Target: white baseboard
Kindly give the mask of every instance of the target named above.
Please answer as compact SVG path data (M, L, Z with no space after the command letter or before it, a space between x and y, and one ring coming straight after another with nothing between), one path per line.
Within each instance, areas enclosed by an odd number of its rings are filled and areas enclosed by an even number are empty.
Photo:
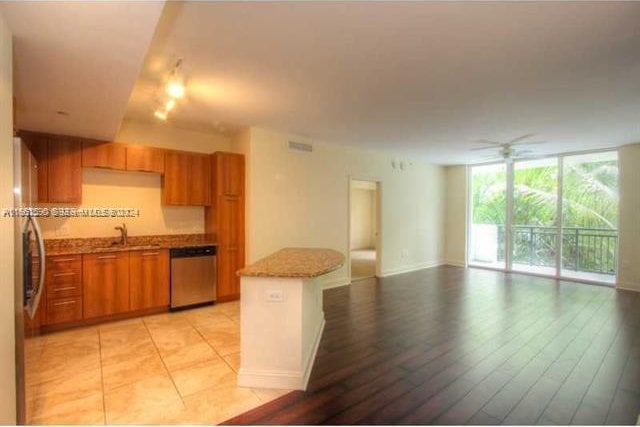
M323 280L322 287L323 290L345 286L350 284L350 281L348 277L344 277L340 278L330 280L324 281Z
M326 322L323 313L322 320L317 329L316 332L312 349L307 358L305 362L305 367L303 376L302 381L303 386L302 390L306 390L311 372L314 364L317 352L322 336L324 328Z
M461 267L466 268L467 266L466 262L457 260L445 260L443 264L453 266Z
M440 266L445 263L441 261L437 261L434 262L419 263L407 266L403 266L398 268L386 270L381 273L381 277L387 277L396 275L415 271Z
M636 292L640 292L640 286L635 285L628 283L619 283L616 285L616 289L621 290Z
M245 387L298 390L305 390L311 373L325 324L324 316L317 329L312 349L304 364L304 368L299 371L258 370L249 370L240 368L237 380L238 386Z

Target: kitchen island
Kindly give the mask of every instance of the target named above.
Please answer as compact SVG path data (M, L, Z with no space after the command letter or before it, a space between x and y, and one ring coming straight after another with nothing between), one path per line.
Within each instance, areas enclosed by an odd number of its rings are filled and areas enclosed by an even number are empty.
M339 252L331 249L313 248L285 248L239 271L241 278L241 362L238 378L238 386L305 390L325 323L323 308L321 276L340 268L344 263L345 257Z

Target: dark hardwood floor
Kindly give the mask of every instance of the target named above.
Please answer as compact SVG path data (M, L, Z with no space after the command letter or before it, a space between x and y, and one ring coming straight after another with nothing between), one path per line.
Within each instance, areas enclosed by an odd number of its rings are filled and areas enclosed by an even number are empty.
M528 276L454 267L440 267L383 279L362 281L323 293L326 325L307 391L291 393L230 420L226 424L636 424L640 410L640 294L603 287Z

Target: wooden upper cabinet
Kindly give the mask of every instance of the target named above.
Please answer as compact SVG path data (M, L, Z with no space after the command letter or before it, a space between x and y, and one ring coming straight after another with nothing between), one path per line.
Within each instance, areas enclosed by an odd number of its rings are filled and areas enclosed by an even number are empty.
M157 250L134 251L130 252L130 298L131 310L139 310L160 307L167 307L169 304L169 254L167 249Z
M136 145L128 145L126 151L126 170L131 171L153 172L158 173L164 173L164 164L165 160L164 155L164 150L159 148Z
M91 141L83 141L82 146L82 167L105 168L119 170L126 170L126 153L127 149L124 144L107 142Z
M20 132L21 137L35 158L37 163L37 202L48 202L48 139L45 135L29 133L30 132Z
M103 253L83 255L82 266L82 273L83 289L82 293L83 307L83 315L85 319L104 316L130 311L129 252L113 252L111 253Z
M211 180L210 155L206 154L190 154L189 176L188 179L190 184L189 193L189 205L202 205L207 206L211 204Z
M69 137L56 137L48 140L47 175L47 202L52 203L80 203L82 198L82 144L80 139Z
M245 171L244 160L244 156L240 154L220 152L216 152L213 156L216 167L216 175L215 179L216 183L216 194L220 195L237 196L244 195L244 175Z
M163 179L163 203L170 205L194 205L207 206L211 204L211 181L210 162L209 155L176 151L165 151L165 171Z
M19 135L33 154L37 162L38 202L49 203L80 203L82 196L82 139L72 137L44 134L34 132L20 131Z
M163 178L163 203L171 205L188 205L189 201L188 191L189 192L188 170L189 166L189 156L186 152L168 151L165 154L165 172Z

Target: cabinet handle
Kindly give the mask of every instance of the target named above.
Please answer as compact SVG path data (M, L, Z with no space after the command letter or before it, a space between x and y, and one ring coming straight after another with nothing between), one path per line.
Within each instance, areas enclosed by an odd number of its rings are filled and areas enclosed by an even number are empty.
M67 272L63 273L55 273L54 272L53 277L68 276L75 275L78 273L74 272Z
M114 255L104 255L102 256L98 256L97 259L114 259L117 257Z
M159 252L145 252L140 255L144 256L154 256L159 255Z
M54 287L53 292L63 292L63 291L76 289L76 287L74 286L68 286L66 287L55 288Z
M56 306L70 305L70 304L72 305L76 303L77 302L73 300L71 301L67 301L54 303L53 305Z

